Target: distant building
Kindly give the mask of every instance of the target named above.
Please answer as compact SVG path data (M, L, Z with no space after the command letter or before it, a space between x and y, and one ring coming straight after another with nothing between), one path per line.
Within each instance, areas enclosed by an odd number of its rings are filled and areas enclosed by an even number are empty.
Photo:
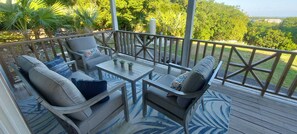
M282 22L282 19L265 19L263 20L269 23L277 23L278 24Z

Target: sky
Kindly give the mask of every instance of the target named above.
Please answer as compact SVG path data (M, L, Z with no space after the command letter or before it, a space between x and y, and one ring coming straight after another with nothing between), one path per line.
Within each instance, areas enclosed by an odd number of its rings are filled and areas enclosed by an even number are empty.
M248 15L254 17L297 17L297 0L214 0L219 3L224 3L227 5L234 5L238 6Z

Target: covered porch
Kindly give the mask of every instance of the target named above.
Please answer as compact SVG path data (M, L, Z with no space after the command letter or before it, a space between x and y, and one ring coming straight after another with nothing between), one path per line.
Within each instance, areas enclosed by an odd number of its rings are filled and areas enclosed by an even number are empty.
M198 40L193 39L190 44L191 52L187 55L191 58L186 62L186 67L191 67L196 64L199 60L208 55L214 56L218 61L223 60L224 64L215 82L210 89L231 97L231 112L228 133L297 133L296 96L296 83L297 79L295 67L296 61L296 52L283 51L247 46L242 46L223 43ZM33 56L42 61L49 61L58 55L62 56L65 60L70 60L64 47L65 39L84 36L94 35L99 45L109 47L113 49L114 56L149 66L153 67L155 72L166 75L168 62L179 64L182 59L182 52L183 39L170 36L155 35L143 33L137 33L125 31L106 31L101 32L79 35L65 36L21 42L12 43L8 43L1 46L1 54L0 61L11 83L15 85L14 95L19 100L25 99L29 96L21 82L18 79L10 67L10 63L15 63L16 56L24 54ZM251 76L241 72L252 72L259 71L260 75L267 74L266 78L255 74ZM269 65L259 67L256 65L269 61ZM281 62L285 63L281 69L275 70ZM263 53L256 53L259 51L266 51L269 55L263 56ZM293 74L293 79L285 79L289 74ZM283 61L283 56L289 57L287 61ZM243 68L238 70L232 68L232 66ZM273 77L277 80L272 82ZM289 84L284 85L285 82ZM248 54L248 56L242 56Z
M245 133L285 133L292 134L297 132L296 120L297 114L297 105L296 101L288 99L283 98L272 94L261 96L261 92L257 91L244 87L239 86L231 83L225 83L223 86L221 80L216 80L209 89L223 94L231 98L231 111L229 119L230 119L228 133L232 134ZM154 67L154 73L167 74L167 65L153 65L142 59L135 60L133 57L125 55L120 54L119 58L126 60L132 61L147 66ZM17 101L26 99L30 96L25 87L22 83L18 83L14 85L15 87L14 94L17 100Z

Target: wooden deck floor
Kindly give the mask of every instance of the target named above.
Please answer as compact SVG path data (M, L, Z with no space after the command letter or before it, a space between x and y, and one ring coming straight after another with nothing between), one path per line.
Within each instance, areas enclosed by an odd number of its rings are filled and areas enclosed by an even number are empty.
M274 99L267 97L262 97L256 92L252 91L248 92L244 91L239 87L233 88L237 86L232 85L232 87L228 86L223 86L219 83L211 85L211 89L222 93L229 96L232 100L231 107L231 112L229 129L229 133L232 134L244 133L247 134L256 134L260 133L269 134L279 133L286 134L297 134L297 106L295 102L291 102Z
M274 100L266 97L262 97L259 95L226 86L222 86L217 80L211 87L211 89L224 94L232 98L231 106L231 110L229 130L229 134L238 134L242 133L247 134L273 134L277 133L288 134L297 134L297 108L296 104L288 104L287 102L283 102L278 100ZM24 89L23 84L18 84L18 88L15 92L15 97L18 99L23 99L28 97L28 93Z
M291 134L297 134L297 102L291 102L280 99L275 99L266 96L261 97L259 92L254 91L251 89L243 90L243 88L226 83L223 87L220 81L215 81L213 85L210 87L211 89L222 93L232 98L231 106L231 110L229 130L229 134L238 134L242 133L247 134L272 134L276 133ZM20 84L17 88L15 92L15 97L18 99L22 99L29 95L24 89L24 87ZM165 73L165 68L159 68L155 66L155 71Z

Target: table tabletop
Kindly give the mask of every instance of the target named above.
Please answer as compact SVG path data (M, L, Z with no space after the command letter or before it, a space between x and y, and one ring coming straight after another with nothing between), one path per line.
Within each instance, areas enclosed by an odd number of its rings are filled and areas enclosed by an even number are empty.
M130 61L123 60L125 61L124 69L123 67L122 69L120 62L119 64L119 59L117 64L116 66L112 60L110 60L96 65L99 70L105 71L107 72L115 75L126 80L132 81L136 81L140 79L146 75L150 73L154 70L152 67L150 67L143 65ZM133 63L132 71L128 70L128 63Z

